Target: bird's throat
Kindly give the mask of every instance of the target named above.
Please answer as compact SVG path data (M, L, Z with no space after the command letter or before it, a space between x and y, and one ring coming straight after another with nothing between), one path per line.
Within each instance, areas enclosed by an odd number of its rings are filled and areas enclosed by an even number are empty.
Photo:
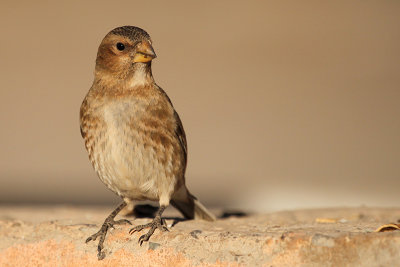
M140 63L139 63L134 64L134 65L132 73L127 78L127 86L131 88L150 85L150 84L154 83L154 80L152 75L151 68L150 64Z
M111 93L111 91L129 91L136 88L141 87L146 87L154 83L154 81L151 70L151 65L147 63L134 63L132 68L127 71L123 74L117 76L115 73L111 73L102 69L96 69L95 74L95 78L94 82L95 88L101 89L105 91L110 91L107 93Z

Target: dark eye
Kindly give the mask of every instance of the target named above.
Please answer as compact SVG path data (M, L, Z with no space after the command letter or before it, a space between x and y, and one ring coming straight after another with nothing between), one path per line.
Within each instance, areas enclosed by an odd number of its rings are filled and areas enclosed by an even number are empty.
M121 51L125 49L125 45L119 42L119 43L116 44L117 49Z

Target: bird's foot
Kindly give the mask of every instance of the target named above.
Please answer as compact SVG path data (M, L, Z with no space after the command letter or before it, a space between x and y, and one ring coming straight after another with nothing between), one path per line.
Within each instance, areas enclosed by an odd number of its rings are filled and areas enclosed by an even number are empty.
M97 250L98 250L98 260L101 260L105 258L105 252L103 251L104 245L104 241L107 233L110 228L114 228L114 225L131 224L130 220L123 219L116 221L112 218L107 218L98 232L94 234L87 238L85 242L87 243L90 241L94 241L99 237L100 237Z
M162 232L169 231L166 225L166 221L159 216L156 216L153 220L153 221L147 224L141 225L136 226L131 229L130 229L129 233L132 234L136 232L139 232L144 229L150 227L150 230L139 238L138 242L140 246L144 243L142 242L148 241L154 232L157 228Z

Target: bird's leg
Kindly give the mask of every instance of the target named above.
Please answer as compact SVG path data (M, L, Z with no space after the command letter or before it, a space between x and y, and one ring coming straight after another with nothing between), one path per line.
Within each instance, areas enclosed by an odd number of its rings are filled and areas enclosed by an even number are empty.
M130 229L129 233L132 234L135 232L138 232L146 228L150 227L150 230L139 238L138 242L141 246L144 242L149 240L149 239L157 228L161 231L168 231L168 229L166 225L165 220L161 218L162 213L163 213L167 206L161 205L155 217L152 222L149 223L144 225L140 225L136 226L131 229Z
M102 251L104 247L104 241L109 228L113 228L114 225L127 224L131 224L129 220L123 219L116 221L114 219L119 212L127 205L125 201L119 205L105 220L99 231L88 238L86 239L86 243L93 240L94 241L99 237L100 237L98 245L98 260L100 260L104 259L105 255L106 254Z

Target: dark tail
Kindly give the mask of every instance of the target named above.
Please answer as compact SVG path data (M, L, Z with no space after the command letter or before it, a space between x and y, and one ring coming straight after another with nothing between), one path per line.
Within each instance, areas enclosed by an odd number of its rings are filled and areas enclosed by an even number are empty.
M216 217L210 212L207 209L196 197L189 193L184 185L176 194L174 194L170 202L173 206L179 210L184 216L185 218L190 219L198 219L210 221L215 221Z

